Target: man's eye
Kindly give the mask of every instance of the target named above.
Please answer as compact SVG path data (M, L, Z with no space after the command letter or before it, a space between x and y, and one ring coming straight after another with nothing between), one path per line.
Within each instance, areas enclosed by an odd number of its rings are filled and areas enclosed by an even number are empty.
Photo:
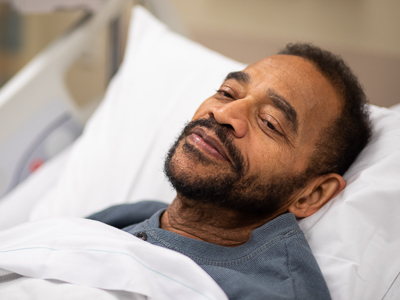
M223 90L217 90L217 94L218 93L225 97L233 99L233 96L229 93Z
M275 127L271 122L264 120L265 126L266 124L268 128L279 133L278 130L277 131Z
M276 131L276 129L273 124L267 121L264 121L268 127L272 130Z

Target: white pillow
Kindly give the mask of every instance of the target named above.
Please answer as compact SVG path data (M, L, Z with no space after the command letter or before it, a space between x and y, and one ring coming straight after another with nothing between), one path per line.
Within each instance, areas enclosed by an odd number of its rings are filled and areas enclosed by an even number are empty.
M241 70L246 66L203 47L172 32L140 6L134 8L130 29L128 43L123 64L108 88L106 96L101 105L86 126L83 134L75 143L66 166L57 183L35 207L30 216L31 220L39 219L55 216L85 216L114 204L132 202L147 199L161 200L169 203L175 198L175 193L165 179L162 171L164 158L168 150L186 122L190 120L198 106L215 92L229 72Z
M171 202L175 194L164 178L162 171L165 154L185 123L190 119L200 103L214 93L228 72L244 69L244 65L228 59L171 32L141 7L135 7L124 63L110 85L103 103L87 125L83 135L74 145L66 168L55 185L32 211L31 219L40 219L58 215L85 216L114 204L132 202L144 199L152 199ZM343 192L316 214L299 222L318 261L334 299L382 299L400 271L400 264L397 253L400 248L400 236L396 231L400 224L400 115L385 109L372 107L372 116L374 124L374 135L372 141L345 175L348 185Z

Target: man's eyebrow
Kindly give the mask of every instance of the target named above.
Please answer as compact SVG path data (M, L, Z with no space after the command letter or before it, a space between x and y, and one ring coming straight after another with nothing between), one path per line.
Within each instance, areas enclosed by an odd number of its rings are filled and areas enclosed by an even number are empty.
M298 126L297 112L295 110L291 104L282 96L278 94L271 89L267 89L267 96L284 115L287 120L291 123L293 131L297 134Z
M246 84L249 84L251 80L251 79L248 73L241 71L237 71L235 72L231 72L226 76L227 77L223 80L226 81L230 79L234 79L240 82L242 82Z

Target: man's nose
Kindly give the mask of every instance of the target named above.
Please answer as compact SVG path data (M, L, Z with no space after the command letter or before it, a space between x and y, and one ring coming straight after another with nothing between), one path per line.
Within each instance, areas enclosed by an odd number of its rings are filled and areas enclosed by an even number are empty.
M214 117L219 124L229 125L233 128L233 133L237 138L241 138L245 136L249 129L251 116L254 109L254 101L248 98L244 98L225 103L216 105L211 107L209 114Z

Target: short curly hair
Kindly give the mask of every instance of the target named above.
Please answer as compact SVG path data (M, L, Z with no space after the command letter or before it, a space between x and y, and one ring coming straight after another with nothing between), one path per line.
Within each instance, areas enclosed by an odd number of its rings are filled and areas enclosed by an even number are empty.
M326 128L322 132L310 161L310 165L308 169L308 173L315 176L330 173L344 174L368 142L371 136L371 127L366 96L357 78L341 57L311 44L305 43L296 43L287 45L277 54L284 55L291 55L301 57L312 63L330 82L338 93L344 99L344 105L341 114Z

